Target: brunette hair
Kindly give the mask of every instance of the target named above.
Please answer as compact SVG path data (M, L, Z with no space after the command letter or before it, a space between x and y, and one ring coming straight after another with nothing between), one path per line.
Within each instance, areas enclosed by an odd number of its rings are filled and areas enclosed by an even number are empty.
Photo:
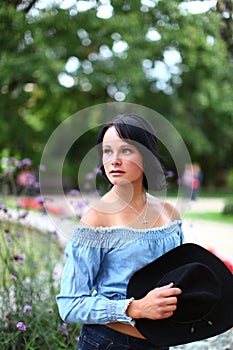
M134 145L139 151L143 157L143 169L144 173L143 180L143 185L146 190L160 190L166 188L166 180L158 150L158 143L154 128L153 127L150 122L139 116L134 114L126 114L117 115L109 122L103 125L97 136L97 146L99 157L99 166L100 172L110 185L111 184L106 175L102 161L103 153L102 148L102 144L105 133L110 127L114 126L120 138L125 140L126 142Z

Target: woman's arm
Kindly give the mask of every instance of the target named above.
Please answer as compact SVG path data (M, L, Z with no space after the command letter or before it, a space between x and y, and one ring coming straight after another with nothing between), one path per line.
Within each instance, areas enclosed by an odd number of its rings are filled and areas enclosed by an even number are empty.
M65 322L87 324L105 324L113 322L121 322L130 324L134 323L130 317L126 314L126 310L129 304L132 299L118 300L111 300L102 295L93 292L93 287L97 278L101 263L108 249L94 246L80 245L73 241L68 243L66 250L66 262L62 276L60 293L57 297L57 302L60 315Z

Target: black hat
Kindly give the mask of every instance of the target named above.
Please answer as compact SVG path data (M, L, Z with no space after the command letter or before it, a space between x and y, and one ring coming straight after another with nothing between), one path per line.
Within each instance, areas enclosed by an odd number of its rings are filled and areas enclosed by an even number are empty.
M222 261L209 251L198 245L191 243L186 243L171 250L138 271L132 276L129 282L127 292L127 298L133 297L137 299L144 297L150 290L173 282L175 287L182 289L182 294L178 295L177 309L171 317L159 320L141 319L136 320L136 327L145 338L157 346L173 346L192 342L211 337L226 331L233 326L233 276L230 271Z

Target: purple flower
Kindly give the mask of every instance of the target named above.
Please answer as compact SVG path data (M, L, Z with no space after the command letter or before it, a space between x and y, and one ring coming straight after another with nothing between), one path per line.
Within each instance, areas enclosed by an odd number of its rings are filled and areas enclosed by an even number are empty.
M23 165L21 161L16 161L16 167L20 169L22 166Z
M42 164L40 164L39 167L39 171L46 171L46 166Z
M20 331L26 331L26 325L22 322L18 322L16 326Z
M28 212L27 211L23 211L25 212L20 213L18 217L19 219L23 219L27 217L28 216Z
M75 196L79 196L80 195L80 191L76 190L77 189L73 189L69 191L68 195Z
M1 204L0 207L1 211L2 209L4 213L7 213L8 211L7 207L3 204Z
M170 170L166 172L166 177L168 178L172 178L174 176L174 172L171 170Z
M39 182L38 181L34 181L33 185L35 189L36 188L39 188L40 186Z
M86 179L89 180L93 180L95 178L95 174L91 172L86 174Z
M47 309L47 313L51 314L52 312L53 314L53 310L54 309L51 308Z
M17 277L14 275L13 276L12 274L11 279L15 281L17 280Z
M78 200L76 204L76 207L79 209L83 209L83 208L85 205L84 201L82 200Z
M75 337L75 341L78 342L79 342L80 337L79 339L79 337Z
M90 184L86 182L86 183L83 184L83 189L86 190L90 190L91 189L91 185Z
M14 254L11 258L11 260L20 261L22 262L24 260L24 256L20 254Z
M23 311L25 313L32 310L32 306L28 305L25 305Z
M85 207L85 204L83 200L78 200L76 204L77 211L76 213L78 217L81 217L83 215Z
M19 238L23 237L23 232L19 230L20 231L16 231L16 236Z
M34 185L34 184L36 180L34 175L32 174L28 174L27 177L27 183L29 186L32 185L30 186Z
M7 234L6 239L8 242L9 243L13 242L12 241L12 238L9 234L8 236Z
M22 165L24 165L31 166L32 164L32 163L31 159L27 158L25 158L21 161Z
M44 198L40 196L36 196L38 197L35 197L35 199L39 204L43 204L45 200L44 199Z
M67 324L66 323L62 323L61 325L61 329L64 330L68 329L67 328Z
M24 256L22 254L18 254L18 259L19 261L23 261L24 260Z
M62 323L60 327L62 331L65 336L68 336L67 325L68 324L64 323L63 324Z
M95 168L94 171L96 174L102 174L102 172L100 168Z
M6 161L7 164L14 164L15 160L13 157L9 157Z
M10 247L14 246L13 245L13 241L11 236L9 235L7 235L6 239Z

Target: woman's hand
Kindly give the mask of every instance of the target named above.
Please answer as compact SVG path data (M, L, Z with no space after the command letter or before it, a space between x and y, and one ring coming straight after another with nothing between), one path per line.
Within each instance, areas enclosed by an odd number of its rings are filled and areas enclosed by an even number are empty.
M137 300L133 300L129 305L126 312L128 316L134 319L141 318L146 318L155 320L158 319L163 319L172 316L177 307L177 297L181 292L180 288L175 288L173 283L171 283L162 287L156 288L150 291L146 296L141 299Z

